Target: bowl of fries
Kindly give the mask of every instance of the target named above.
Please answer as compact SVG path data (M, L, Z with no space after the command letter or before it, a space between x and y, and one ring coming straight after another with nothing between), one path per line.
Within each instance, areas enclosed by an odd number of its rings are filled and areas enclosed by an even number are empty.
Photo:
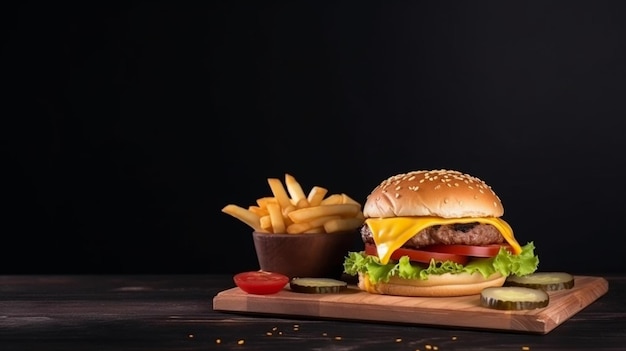
M300 277L315 277L338 278L342 275L344 258L354 245L356 233L355 231L347 231L329 234L325 233L279 234L271 234L255 231L252 235L260 269L265 271L281 273L291 278Z
M252 228L252 236L260 270L282 273L290 277L324 277L339 278L343 270L343 261L348 252L360 242L360 235L358 230L364 221L361 204L344 193L329 194L328 189L320 186L313 186L307 195L293 176L286 174L284 186L279 178L267 178L273 196L259 197L254 204L246 208L233 204L226 205L221 211L238 219Z

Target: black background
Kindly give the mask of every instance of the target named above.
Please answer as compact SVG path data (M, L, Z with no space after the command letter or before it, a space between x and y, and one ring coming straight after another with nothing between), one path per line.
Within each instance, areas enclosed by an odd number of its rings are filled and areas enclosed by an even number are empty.
M493 187L505 205L505 217L522 243L534 240L543 270L562 270L577 273L607 273L624 271L624 171L625 162L626 2L617 1L482 1L462 2L380 1L224 1L192 2L156 1L118 4L21 2L19 6L2 5L2 80L5 90L2 117L3 152L2 273L228 273L257 268L249 227L220 211L228 202L246 206L271 193L265 179L291 173L307 190L314 185L326 186L332 193L345 192L361 202L375 185L390 175L416 169L450 168L480 177Z

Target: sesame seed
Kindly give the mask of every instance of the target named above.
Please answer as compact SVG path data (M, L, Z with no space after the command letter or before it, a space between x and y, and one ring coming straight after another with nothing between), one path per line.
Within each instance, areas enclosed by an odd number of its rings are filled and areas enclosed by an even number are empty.
M433 188L436 190L440 188L440 185L438 185Z
M398 186L394 189L397 191L401 189L401 186Z
M242 339L241 339L240 340L239 339L237 343L238 345L242 345L246 342Z
M409 177L408 180L411 181L415 179L415 176L413 175Z
M400 196L399 192L398 194L397 192L395 195L395 198L399 198Z
M446 204L450 201L446 198L444 200L445 205Z
M449 187L451 187L453 186L449 183L447 183L445 184Z

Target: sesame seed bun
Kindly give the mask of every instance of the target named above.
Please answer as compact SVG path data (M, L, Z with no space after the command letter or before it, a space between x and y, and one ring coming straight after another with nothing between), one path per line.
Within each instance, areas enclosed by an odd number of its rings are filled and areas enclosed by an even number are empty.
M367 274L359 273L358 278L358 287L362 290L375 294L418 297L441 297L462 296L479 294L485 288L502 286L506 278L497 272L486 278L479 273L470 274L468 273L432 275L426 280L414 279L404 279L396 277L391 277L388 282L371 283Z
M414 171L393 176L385 180L370 193L363 208L363 215L368 218L380 218L406 216L433 216L447 218L480 217L501 217L505 211L499 198L489 185L478 178L454 170L432 170L430 171Z

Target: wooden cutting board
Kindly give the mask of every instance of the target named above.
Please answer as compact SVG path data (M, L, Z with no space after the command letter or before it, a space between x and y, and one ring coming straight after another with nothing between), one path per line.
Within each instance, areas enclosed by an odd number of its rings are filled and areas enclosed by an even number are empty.
M285 317L300 317L422 325L523 332L539 334L546 334L592 303L608 291L608 282L604 278L589 276L575 276L575 288L550 293L550 303L546 308L522 311L503 311L481 307L479 295L459 297L433 298L405 297L370 294L359 290L356 286L349 286L347 290L337 294L308 294L292 292L288 287L276 294L268 295L256 295L248 294L236 287L218 293L213 300L213 309L219 311L260 315L269 315Z

